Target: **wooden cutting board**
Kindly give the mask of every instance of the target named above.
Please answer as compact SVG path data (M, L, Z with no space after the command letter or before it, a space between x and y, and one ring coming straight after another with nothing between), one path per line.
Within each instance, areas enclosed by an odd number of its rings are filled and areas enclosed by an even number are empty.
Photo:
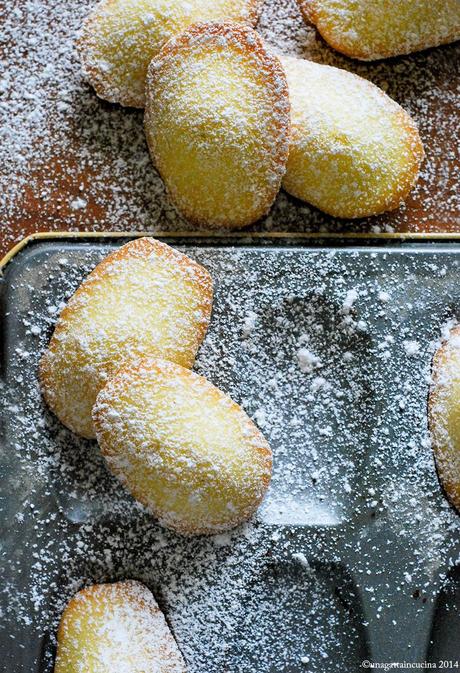
M2 215L0 255L26 234L41 230L182 230L190 228L175 212L150 161L144 138L141 111L129 110L100 101L82 79L74 42L75 36L91 4L88 0L42 0L27 4L16 0L8 3L0 2L0 32L4 70L0 83L0 206ZM391 214L359 221L337 221L281 192L269 216L251 229L256 230L300 231L421 232L460 231L460 166L459 133L460 45L451 45L408 56L370 64L353 61L334 52L323 42L314 29L304 24L294 0L267 1L258 28L269 42L282 51L351 70L381 86L418 120L427 155L419 184L403 207Z

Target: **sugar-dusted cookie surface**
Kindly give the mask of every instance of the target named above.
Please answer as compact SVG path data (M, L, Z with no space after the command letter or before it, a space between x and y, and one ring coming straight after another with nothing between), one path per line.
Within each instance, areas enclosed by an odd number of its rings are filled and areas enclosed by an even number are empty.
M126 581L113 584L93 585L77 593L68 604L62 616L58 633L58 646L54 673L186 673L185 663L163 615L150 591L142 584L136 581Z
M268 52L258 34L249 28L227 23L211 23L193 26L181 35L169 41L150 65L147 79L145 129L152 158L166 185L173 202L181 214L197 225L239 228L256 221L268 211L277 195L286 166L290 120L288 91L284 72L277 57Z
M146 74L149 63L168 39L197 22L230 20L250 25L256 25L261 10L262 0L101 0L85 21L78 43L85 76L101 98L127 106L143 107Z
M439 478L450 501L460 512L460 327L456 327L451 331L449 336L440 347L434 356L432 368L432 383L429 398L429 423L432 440L432 444Z
M374 215L397 208L406 197L418 179L420 165L424 155L423 148L416 124L404 110L381 90L370 82L347 71L297 58L282 57L290 89L292 126L290 151L283 186L290 194L309 203L334 217L353 218Z
M261 502L271 479L272 459L270 447L259 430L239 406L204 378L176 364L151 358L134 364L128 364L113 377L98 396L93 412L97 438L108 466L133 496L154 513L162 524L184 534L212 534L231 528L248 519Z
M141 238L124 245L101 262L76 291L60 315L49 345L40 362L40 380L46 402L63 423L76 433L89 438L94 437L91 413L97 394L107 381L127 360L148 355L164 357L191 368L209 323L212 305L212 281L207 271L185 255L154 239Z
M374 60L423 50L460 39L460 0L297 0L304 17L315 25L326 42L338 51L351 57L363 60Z

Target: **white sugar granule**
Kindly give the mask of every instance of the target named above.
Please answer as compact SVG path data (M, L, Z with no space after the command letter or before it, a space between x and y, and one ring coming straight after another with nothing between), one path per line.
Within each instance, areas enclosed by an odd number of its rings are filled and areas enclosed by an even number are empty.
M257 318L257 314L252 311L248 311L243 321L242 334L243 338L248 338L256 327Z
M408 340L403 343L404 349L406 353L409 357L417 355L420 351L420 344L416 341L412 340Z
M358 298L358 293L356 289L350 289L347 293L343 302L342 309L343 313L346 314L350 312Z
M322 366L321 359L316 355L312 352L306 348L302 348L298 350L297 355L299 366L302 372L309 373L318 368Z
M72 201L70 205L73 210L81 210L87 207L87 205L88 205L86 200L80 197L78 197Z

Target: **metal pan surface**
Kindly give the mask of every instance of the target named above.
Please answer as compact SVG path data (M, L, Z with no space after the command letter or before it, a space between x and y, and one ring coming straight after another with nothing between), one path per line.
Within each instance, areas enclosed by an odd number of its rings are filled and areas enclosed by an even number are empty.
M413 670L410 664L460 659L458 632L460 624L460 519L448 504L439 486L429 443L426 410L431 358L442 335L460 316L460 243L333 241L302 241L188 238L164 239L209 268L217 287L212 322L195 367L242 405L269 438L275 457L273 485L255 521L229 534L188 540L164 530L108 475L95 443L78 439L58 423L43 405L37 381L37 364L62 306L97 262L127 238L32 240L5 265L1 286L2 352L1 522L2 527L0 660L8 673L52 672L56 629L64 604L82 585L125 578L140 579L153 590L169 621L191 673L359 672L363 661L407 664L398 670Z

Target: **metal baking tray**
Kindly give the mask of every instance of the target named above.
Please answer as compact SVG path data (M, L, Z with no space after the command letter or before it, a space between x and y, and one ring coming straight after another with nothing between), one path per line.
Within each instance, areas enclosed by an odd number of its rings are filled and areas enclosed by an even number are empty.
M161 529L106 471L95 443L75 438L43 407L37 383L37 361L49 338L60 308L95 264L129 236L65 236L31 239L6 260L1 285L2 386L1 467L2 508L0 665L10 673L52 672L56 626L65 603L82 585L125 578L139 579L151 588L164 611L192 673L356 673L371 663L399 662L401 671L425 660L443 668L460 660L460 519L447 502L439 486L429 443L426 410L431 358L443 331L460 317L460 242L390 239L372 240L304 237L163 237L168 242L205 265L214 277L216 292L211 326L195 368L237 400L257 422L272 445L275 461L272 488L255 520L229 534L190 540Z

